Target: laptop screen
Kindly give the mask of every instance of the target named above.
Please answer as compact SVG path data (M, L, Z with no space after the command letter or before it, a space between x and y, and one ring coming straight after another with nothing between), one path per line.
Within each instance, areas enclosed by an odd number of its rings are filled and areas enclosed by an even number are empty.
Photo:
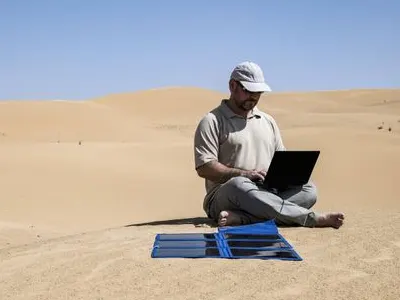
M290 186L297 186L306 184L310 178L320 153L320 151L314 150L306 150L302 151L298 150L288 150L286 151L276 151L274 155L267 173L265 184L271 188L286 188Z

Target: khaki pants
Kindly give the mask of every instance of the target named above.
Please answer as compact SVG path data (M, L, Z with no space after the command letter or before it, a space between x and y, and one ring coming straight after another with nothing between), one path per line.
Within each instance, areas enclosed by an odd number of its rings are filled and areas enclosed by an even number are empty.
M309 227L314 227L317 214L309 209L316 203L317 197L317 190L315 185L311 182L305 185L278 192L273 192L263 189L249 179L244 177L234 177L222 185L214 195L210 203L208 215L213 219L217 221L220 212L224 210L234 211L240 215L242 220L242 224L247 224L261 222L273 219L279 225L295 225Z

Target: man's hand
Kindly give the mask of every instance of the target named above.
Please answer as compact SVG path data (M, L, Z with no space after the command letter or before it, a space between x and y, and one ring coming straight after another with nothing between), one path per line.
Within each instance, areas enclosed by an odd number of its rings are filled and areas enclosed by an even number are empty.
M253 181L264 181L266 175L266 171L262 170L252 170L248 171L243 171L243 172L242 176L246 177Z
M253 181L263 181L266 175L266 171L262 170L247 170L232 168L230 168L216 161L208 163L197 169L197 172L200 177L208 179L212 181L220 183L224 183L233 177L242 176L246 177Z

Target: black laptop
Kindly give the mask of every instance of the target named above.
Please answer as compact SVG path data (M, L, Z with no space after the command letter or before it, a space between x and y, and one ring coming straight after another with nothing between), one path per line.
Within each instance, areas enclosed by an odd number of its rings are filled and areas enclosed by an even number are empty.
M282 190L291 187L304 185L308 182L310 178L320 153L318 150L286 150L284 151L275 151L274 155L268 170L264 181L260 185L267 189L273 189Z

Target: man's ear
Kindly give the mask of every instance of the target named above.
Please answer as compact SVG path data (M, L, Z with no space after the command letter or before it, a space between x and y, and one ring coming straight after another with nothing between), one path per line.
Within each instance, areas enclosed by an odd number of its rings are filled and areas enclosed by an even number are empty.
M236 86L236 82L232 79L230 79L229 82L229 89L231 93L235 91Z

